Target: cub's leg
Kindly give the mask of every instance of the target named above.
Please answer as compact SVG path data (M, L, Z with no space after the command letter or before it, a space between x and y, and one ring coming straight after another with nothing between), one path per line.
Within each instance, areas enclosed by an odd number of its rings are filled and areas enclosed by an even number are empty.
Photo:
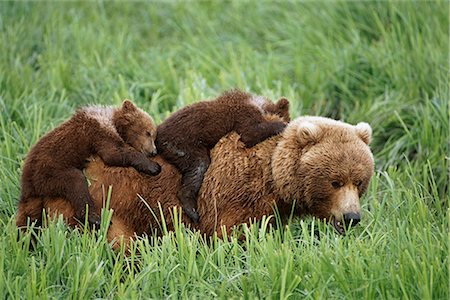
M42 199L36 198L27 201L22 198L19 202L16 217L16 225L18 228L25 229L28 223L36 222L35 226L37 227L42 226L43 203Z
M245 119L244 121L240 122L239 126L236 128L236 132L241 136L241 140L243 141L247 148L252 147L268 138L278 134L282 132L286 126L285 122L275 121L266 121L259 111L255 112L253 117Z
M150 175L156 175L160 173L161 169L159 164L151 160L144 154L135 150L127 148L125 144L122 142L115 141L117 142L104 142L97 146L97 153L107 165L111 166L126 167L133 167L138 171Z
M98 228L100 226L101 218L96 212L93 200L90 196L86 179L82 171L76 168L72 168L68 169L50 170L51 175L46 177L35 187L39 189L35 191L40 197L63 198L70 202L73 207L75 212L75 216L79 221L83 222L86 214L86 205L88 208L88 221L91 226L94 225Z
M188 160L187 158L182 164L182 168L179 168L175 162L175 164L182 174L181 187L177 194L178 198L182 204L184 210L188 216L192 220L196 223L200 222L199 221L199 215L197 211L197 196L204 178L204 175L207 170L210 163L210 159L208 153L204 153L199 155L194 158L192 157Z

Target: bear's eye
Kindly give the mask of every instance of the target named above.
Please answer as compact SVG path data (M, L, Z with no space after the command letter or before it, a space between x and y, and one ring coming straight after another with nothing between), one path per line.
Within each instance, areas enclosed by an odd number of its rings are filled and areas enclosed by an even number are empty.
M337 189L338 188L342 187L344 185L342 183L337 181L333 181L332 184L333 187Z
M152 137L151 132L147 131L146 133L148 137L151 137L151 135Z
M360 180L356 182L356 185L358 188L361 187L362 183L362 181Z

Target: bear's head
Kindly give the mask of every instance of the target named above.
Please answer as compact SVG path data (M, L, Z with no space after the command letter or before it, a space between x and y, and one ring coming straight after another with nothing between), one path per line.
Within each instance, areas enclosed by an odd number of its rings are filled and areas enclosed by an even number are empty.
M151 155L156 155L156 149L155 143L156 133L156 127L152 118L147 113L140 109L129 100L125 100L120 108L116 112L114 116L114 123L117 131L123 140L137 150L143 153Z
M300 117L289 124L284 131L272 157L272 172L277 193L287 202L296 202L302 214L310 214L319 218L329 220L340 234L344 234L344 225L355 224L360 221L360 198L366 190L374 171L374 161L369 145L372 134L372 128L366 123L360 123L355 126L343 122L321 117Z

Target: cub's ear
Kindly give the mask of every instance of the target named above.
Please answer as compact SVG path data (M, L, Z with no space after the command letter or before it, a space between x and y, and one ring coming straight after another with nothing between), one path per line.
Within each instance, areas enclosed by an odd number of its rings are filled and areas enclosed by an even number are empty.
M364 122L360 122L355 126L356 134L357 134L359 138L361 138L363 142L367 144L367 145L370 144L372 137L372 129L370 125L369 124Z
M300 123L297 129L298 140L301 146L302 147L307 146L305 145L317 143L320 139L321 134L321 130L320 127L312 123L308 122L304 122Z
M122 110L126 112L129 111L127 112L135 111L137 108L131 100L126 99L125 101L124 99L122 106Z
M287 98L283 97L276 102L277 109L278 108L281 112L288 112L289 110L289 100Z
M277 113L276 114L282 118L285 122L290 122L289 104L289 100L287 98L281 97L275 104Z

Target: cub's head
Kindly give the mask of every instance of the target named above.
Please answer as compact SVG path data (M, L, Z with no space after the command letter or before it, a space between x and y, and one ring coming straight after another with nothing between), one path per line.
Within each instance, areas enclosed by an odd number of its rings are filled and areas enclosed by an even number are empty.
M280 98L276 103L269 102L271 101L266 101L264 105L263 106L263 111L268 115L274 115L281 118L284 122L290 122L289 103L288 99L284 98Z
M329 220L340 234L344 234L344 225L355 224L359 222L361 217L360 204L360 197L365 193L374 170L374 161L369 145L372 134L372 128L366 123L360 123L355 126L331 119L319 117L300 117L289 124L283 133L282 138L275 149L272 161L272 171L276 188L280 196L287 202L296 201L302 213L314 215L319 218Z
M119 134L126 143L130 145L138 151L151 155L156 155L155 137L156 139L156 127L152 118L145 112L137 107L129 100L125 100L120 108L116 112L114 116L114 124Z

